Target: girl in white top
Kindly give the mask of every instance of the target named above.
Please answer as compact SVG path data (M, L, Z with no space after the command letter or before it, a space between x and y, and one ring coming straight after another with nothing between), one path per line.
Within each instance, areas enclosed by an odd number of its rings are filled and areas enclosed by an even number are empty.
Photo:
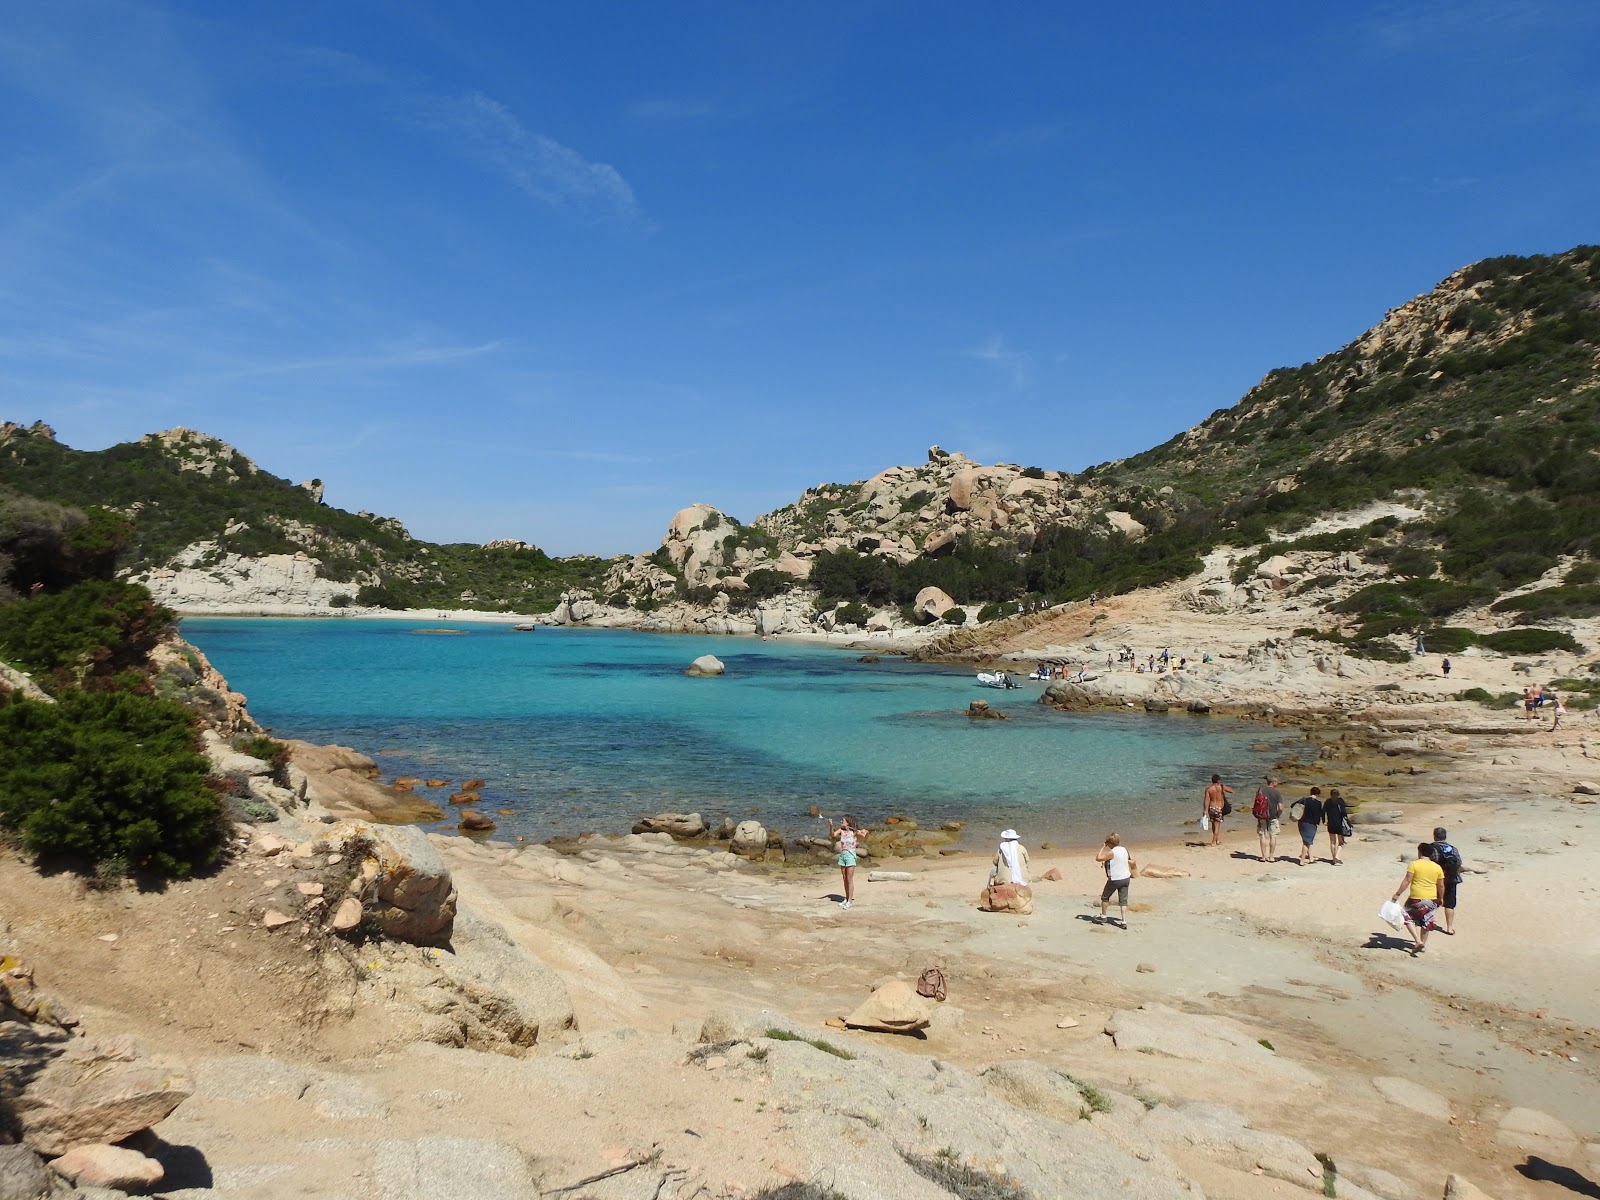
M1107 836L1101 849L1096 856L1096 860L1104 865L1106 880L1100 900L1102 922L1107 919L1108 904L1113 893L1117 893L1120 915L1119 926L1125 930L1128 928L1127 919L1128 892L1132 875L1137 865L1131 858L1128 850L1120 844L1119 834L1113 833Z

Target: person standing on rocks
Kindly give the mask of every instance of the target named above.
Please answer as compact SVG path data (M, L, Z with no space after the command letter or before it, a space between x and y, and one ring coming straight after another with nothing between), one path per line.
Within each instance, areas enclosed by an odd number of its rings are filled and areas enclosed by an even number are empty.
M1137 867L1136 861L1131 859L1129 851L1120 844L1118 833L1111 833L1105 838L1103 846L1096 856L1096 861L1103 864L1106 876L1100 899L1100 920L1102 924L1107 918L1108 904L1113 894L1117 896L1120 918L1117 924L1124 930L1128 930L1128 893L1133 872Z
M1302 809L1297 822L1302 845L1298 865L1307 865L1313 861L1312 852L1317 833L1323 821L1324 809L1320 788L1313 786L1307 795L1294 802L1290 807L1291 814L1296 807Z
M857 850L858 838L866 838L870 831L866 828L857 828L851 816L847 814L841 816L837 829L831 819L827 819L830 840L837 841L839 848L837 864L841 870L844 898L839 902L842 910L848 910L853 904L854 879L857 862Z
M1203 815L1209 825L1211 836L1211 845L1220 846L1223 819L1231 809L1231 803L1225 798L1234 791L1222 783L1220 775L1213 773L1210 784L1205 790L1203 804Z
M1279 779L1274 774L1266 777L1266 786L1258 792L1253 810L1256 819L1261 862L1276 860L1276 846L1281 827L1281 818L1284 807L1283 797L1278 788Z
M1432 859L1433 843L1424 842L1417 845L1417 858L1408 865L1405 875L1391 899L1398 902L1403 894L1407 896L1404 907L1406 928L1410 931L1414 944L1412 957L1424 952L1428 933L1436 926L1438 909L1444 898L1445 886L1445 871Z

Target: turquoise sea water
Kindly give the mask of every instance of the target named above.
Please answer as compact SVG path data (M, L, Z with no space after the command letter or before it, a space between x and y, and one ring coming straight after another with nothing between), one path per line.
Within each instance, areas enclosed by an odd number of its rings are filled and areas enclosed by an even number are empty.
M1108 830L1174 830L1198 808L1200 791L1214 769L1243 790L1274 756L1248 749L1268 732L1218 719L1108 712L1067 715L1037 704L1040 683L1010 692L977 688L971 671L885 659L874 666L838 649L737 638L547 629L525 634L494 624L427 625L404 621L188 618L182 630L249 699L252 715L278 735L351 745L374 756L388 774L488 781L481 810L497 814L501 835L549 836L623 829L641 813L699 810L710 820L751 815L794 836L819 824L807 811L852 812L870 824L894 812L926 823L970 818L969 838L985 841L1012 824L1030 841L1097 842ZM713 652L727 665L727 677L697 680L681 673L691 659ZM1010 720L971 722L961 712L976 697L1005 710ZM418 633L423 628L454 628L455 636Z

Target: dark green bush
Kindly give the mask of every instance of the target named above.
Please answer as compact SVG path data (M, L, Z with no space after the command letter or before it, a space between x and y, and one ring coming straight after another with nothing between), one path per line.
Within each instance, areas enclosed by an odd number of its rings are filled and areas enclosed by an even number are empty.
M1425 646L1428 652L1442 654L1458 653L1479 642L1479 635L1463 627L1431 627L1420 632L1418 636Z
M987 623L999 619L1004 616L1006 611L1004 605L994 602L990 602L983 605L978 614L978 623Z
M134 873L181 878L212 868L220 858L225 832L218 795L207 783L208 761L199 751L193 715L174 702L128 693L70 691L56 704L20 699L0 706L0 826L15 833L28 851L43 858L64 858L84 867L120 859Z
M957 607L953 607L941 614L940 619L947 624L960 626L967 624L967 615L964 609Z
M753 600L768 599L788 591L795 585L793 577L784 572L767 568L752 570L744 577L747 587L744 595Z
M57 594L46 594L0 607L0 658L33 673L42 686L54 693L71 686L103 686L122 673L142 668L149 653L172 625L173 612L154 603L148 591L137 585L114 581L88 580Z
M865 605L858 602L849 602L836 609L835 616L836 621L844 624L865 625L872 615L872 610Z
M1483 635L1479 641L1480 645L1495 652L1508 655L1534 655L1552 651L1583 652L1583 646L1567 633L1539 628L1520 628Z
M1502 612L1509 611L1518 612L1518 623L1530 623L1553 618L1573 618L1600 615L1600 584L1591 583L1581 584L1565 583L1558 586L1545 588L1500 600L1492 606L1493 611Z
M338 594L330 598L329 605L331 608L340 609L348 607L352 604L352 598L346 594Z
M1400 549L1389 559L1389 571L1391 575L1406 578L1425 578L1433 575L1437 569L1438 563L1437 557L1430 551L1416 547L1405 547Z
M405 593L401 585L386 583L362 585L355 594L355 603L359 606L401 610L413 607L412 598Z
M1569 569L1564 577L1564 583L1571 585L1595 584L1600 583L1600 561L1583 561L1575 564Z

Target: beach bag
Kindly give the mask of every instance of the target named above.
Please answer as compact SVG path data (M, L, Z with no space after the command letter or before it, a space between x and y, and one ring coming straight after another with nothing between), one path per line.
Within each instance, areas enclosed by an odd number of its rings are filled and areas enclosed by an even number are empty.
M1253 816L1260 821L1270 818L1269 802L1263 791L1258 790L1255 796L1252 812Z
M1348 815L1341 820L1340 833L1341 837L1348 838L1353 836L1353 827Z
M1230 801L1225 796L1222 803L1221 812L1222 816L1226 817L1232 813L1233 807Z
M942 970L936 966L931 966L922 972L916 986L917 995L943 1002L946 998L946 981Z
M1402 929L1405 921L1405 915L1403 907L1397 902L1391 900L1386 902L1381 906L1378 914L1381 920L1396 930Z

